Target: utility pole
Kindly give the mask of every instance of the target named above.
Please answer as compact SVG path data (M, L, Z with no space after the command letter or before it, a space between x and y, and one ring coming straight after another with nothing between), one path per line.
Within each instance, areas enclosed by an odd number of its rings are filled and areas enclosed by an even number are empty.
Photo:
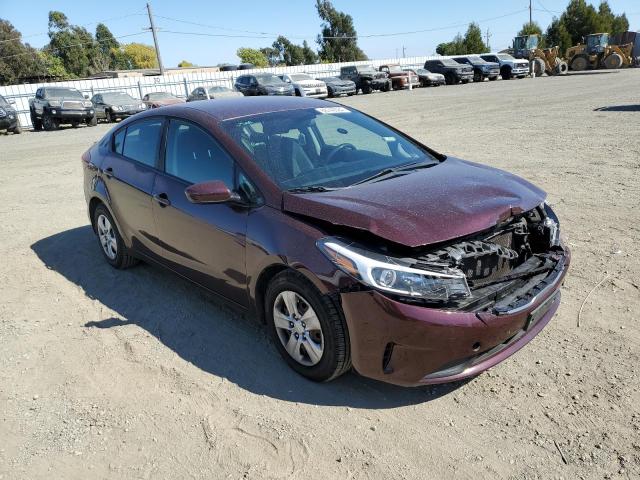
M529 24L531 25L533 23L532 20L532 0L529 0Z
M487 47L490 51L490 41L491 35L489 30L488 27L485 35L486 39L485 45L486 44Z
M146 3L150 24L150 29L152 33L155 47L156 54L160 71L160 75L164 75L164 69L161 57L156 31L150 3Z
M405 58L406 58L406 47L404 46L402 46L402 57Z

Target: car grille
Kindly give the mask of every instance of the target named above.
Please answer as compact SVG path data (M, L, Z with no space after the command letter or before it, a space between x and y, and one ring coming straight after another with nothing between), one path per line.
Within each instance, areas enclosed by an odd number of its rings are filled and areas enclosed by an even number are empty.
M78 110L84 109L83 102L79 101L65 101L61 104L63 109Z
M123 105L122 108L127 111L134 110L138 109L136 105Z

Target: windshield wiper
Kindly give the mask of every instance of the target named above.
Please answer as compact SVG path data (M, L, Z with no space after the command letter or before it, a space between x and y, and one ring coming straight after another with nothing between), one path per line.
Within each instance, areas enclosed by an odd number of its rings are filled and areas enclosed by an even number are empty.
M396 167L384 169L373 175L351 185L353 186L371 182L375 180L380 181L398 176L406 174L419 169L432 167L438 164L434 162L416 162L407 164Z
M335 190L335 188L331 188L320 185L308 185L310 186L305 186L292 188L287 190L287 192L292 193L304 193L319 192L323 192Z

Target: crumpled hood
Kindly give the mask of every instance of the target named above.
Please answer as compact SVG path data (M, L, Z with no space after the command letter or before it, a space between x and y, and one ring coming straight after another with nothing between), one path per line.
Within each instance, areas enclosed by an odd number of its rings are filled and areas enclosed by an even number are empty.
M491 227L513 215L532 209L544 201L545 193L527 181L509 173L486 166L453 158L449 158L434 167L415 171L403 176L369 184L364 184L335 191L301 194L283 193L283 210L338 225L364 230L389 241L411 247L416 247L442 242L478 232Z

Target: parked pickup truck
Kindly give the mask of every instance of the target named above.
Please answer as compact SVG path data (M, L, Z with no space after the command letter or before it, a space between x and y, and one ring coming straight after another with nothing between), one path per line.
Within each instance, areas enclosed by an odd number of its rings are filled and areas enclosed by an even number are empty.
M350 80L354 82L356 86L356 91L361 90L363 94L368 94L375 90L388 91L391 89L391 82L386 73L375 71L373 67L369 65L355 65L351 66L342 66L340 72L340 78L344 80Z
M44 129L48 131L58 129L61 123L70 124L76 128L81 122L94 127L97 123L93 103L86 98L79 90L73 88L59 87L41 87L37 89L35 97L29 100L30 115L32 124L36 131Z
M471 66L461 65L453 60L447 58L428 60L425 63L424 68L433 73L438 73L443 74L447 85L452 85L460 83L468 83L473 80L473 69Z
M522 78L526 77L529 74L530 68L528 60L519 60L508 54L497 53L499 54L483 54L479 56L487 62L494 62L500 64L500 72L503 79L507 80L513 77Z
M486 79L493 81L497 80L500 75L500 66L498 63L488 62L476 55L468 55L470 56L455 57L453 60L460 64L472 66L474 71L474 82L482 82Z
M419 78L416 74L403 70L401 66L396 64L397 65L383 65L379 67L379 71L386 73L391 80L393 89L396 90L407 88L409 88L410 83L412 87L418 87L420 82Z

